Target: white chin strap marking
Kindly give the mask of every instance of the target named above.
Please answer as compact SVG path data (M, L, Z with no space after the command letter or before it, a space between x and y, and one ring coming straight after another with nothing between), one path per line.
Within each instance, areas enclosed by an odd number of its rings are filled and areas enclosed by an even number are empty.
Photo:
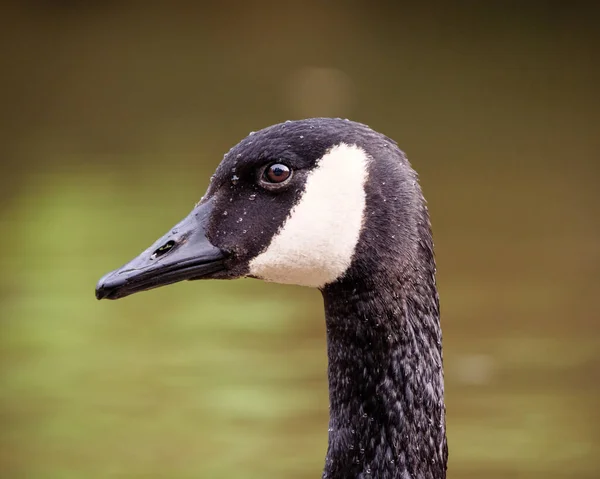
M361 231L366 200L364 186L367 178L369 158L365 151L357 146L342 143L334 147L320 159L306 181L304 192L286 220L267 248L250 262L250 275L267 281L316 287L321 287L334 281L345 273L351 262Z

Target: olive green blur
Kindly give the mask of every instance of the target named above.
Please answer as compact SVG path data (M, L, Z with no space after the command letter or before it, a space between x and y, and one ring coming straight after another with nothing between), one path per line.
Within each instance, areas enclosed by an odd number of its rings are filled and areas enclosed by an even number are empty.
M327 1L194 2L32 1L0 6L0 272L0 477L8 479L185 478L244 479L320 477L326 452L328 411L325 335L321 295L315 290L250 281L182 283L115 301L96 302L93 289L99 277L134 257L189 212L206 189L210 175L226 151L250 132L281 121L311 116L342 116L363 122L397 140L419 173L431 212L438 264L444 341L450 479L588 479L600 477L600 243L600 94L598 8L578 2L489 2L447 3Z

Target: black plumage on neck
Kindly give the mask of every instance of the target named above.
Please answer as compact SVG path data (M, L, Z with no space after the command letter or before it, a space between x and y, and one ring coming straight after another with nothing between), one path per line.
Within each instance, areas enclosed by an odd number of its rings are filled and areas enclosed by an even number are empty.
M367 209L360 241L352 265L342 278L322 289L326 317L330 406L329 443L323 477L329 479L445 479L448 453L445 426L444 381L442 362L442 339L439 315L439 302L435 277L436 271L428 212L414 173L401 154L401 174L392 175L395 180L377 178L382 170L371 172L372 178L366 187L367 205L382 205L384 197L389 204L384 208Z
M436 301L423 302L419 294L401 287L366 289L349 284L339 284L324 291L326 316L329 366L330 410L329 441L324 477L331 479L365 478L392 479L420 478L425 479L445 479L447 451L446 447L441 344Z

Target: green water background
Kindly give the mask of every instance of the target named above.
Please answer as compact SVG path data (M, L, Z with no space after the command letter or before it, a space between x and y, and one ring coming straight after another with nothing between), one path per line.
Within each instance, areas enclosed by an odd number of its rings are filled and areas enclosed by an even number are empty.
M597 8L580 2L473 2L449 3L356 2L118 2L28 1L2 4L0 38L0 270L0 478L319 478L326 448L328 418L324 322L320 294L312 290L253 281L184 283L114 302L97 302L92 294L98 277L133 257L187 213L202 194L223 154L248 132L283 120L320 115L350 117L396 138L417 169L430 206L438 260L443 329L450 457L448 478L600 478L600 310L597 300L600 283L600 134Z

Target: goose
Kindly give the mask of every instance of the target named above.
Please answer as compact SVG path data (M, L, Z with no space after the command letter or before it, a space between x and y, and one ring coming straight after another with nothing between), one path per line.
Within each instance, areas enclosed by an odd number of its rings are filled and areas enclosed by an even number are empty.
M442 344L434 252L428 210L414 170L394 140L360 123L337 118L312 118L278 124L250 134L226 153L211 179L207 191L191 213L132 261L100 278L95 290L97 299L116 299L183 280L253 278L273 282L318 288L323 295L326 327L330 416L327 451L322 479L445 479L448 453L446 436Z

